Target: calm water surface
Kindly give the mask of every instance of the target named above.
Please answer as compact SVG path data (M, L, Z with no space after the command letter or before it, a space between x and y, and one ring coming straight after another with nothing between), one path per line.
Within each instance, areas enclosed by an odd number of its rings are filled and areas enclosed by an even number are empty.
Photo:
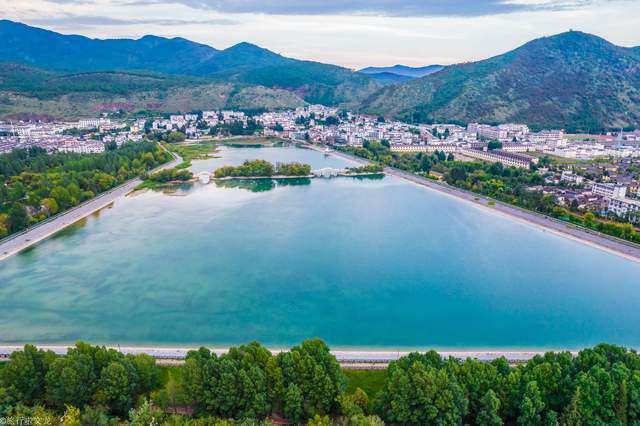
M387 176L383 179L343 178L293 181L282 184L266 182L187 186L174 193L146 192L119 200L113 207L0 264L0 342L71 342L78 339L99 343L144 344L236 344L255 339L269 345L287 345L315 335L335 346L354 347L518 348L579 347L604 341L640 347L640 265L580 244L492 214L468 204ZM318 167L345 167L346 161L299 148L222 148L221 157L194 163L193 171L209 170L260 157L272 161L303 161Z

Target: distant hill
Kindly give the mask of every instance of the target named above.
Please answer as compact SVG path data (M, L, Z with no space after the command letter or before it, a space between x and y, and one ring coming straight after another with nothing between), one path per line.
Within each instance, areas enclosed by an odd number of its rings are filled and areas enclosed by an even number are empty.
M382 84L386 86L387 85L396 84L410 80L414 78L412 77L386 72L379 73L373 73L368 75L375 79Z
M419 78L442 70L445 67L441 65L432 65L421 67L412 67L401 65L395 65L391 67L368 67L358 71L361 73L372 75L377 75L383 73L388 73L413 78Z
M535 128L550 127L587 131L627 126L640 127L640 54L638 48L627 48L616 46L597 36L575 31L534 40L510 52L482 61L448 66L437 73L384 88L368 98L361 106L363 111L419 122L454 121L463 123L478 121L487 123L513 121L528 123Z
M94 116L98 113L119 110L135 113L141 111L174 112L187 112L204 109L235 108L247 110L293 108L305 105L304 101L297 95L288 91L243 83L214 82L205 78L151 73L139 71L104 71L69 73L46 70L21 64L0 62L0 116L18 117L28 115L67 119Z
M128 39L99 40L77 35L66 35L6 20L0 20L0 57L3 61L33 66L43 70L66 73L105 72L151 72L176 76L186 76L203 78L211 82L259 85L269 88L286 90L309 102L321 102L332 105L354 106L382 86L376 80L342 67L288 58L249 43L241 43L224 50L220 50L181 38L166 38L149 35L136 40Z

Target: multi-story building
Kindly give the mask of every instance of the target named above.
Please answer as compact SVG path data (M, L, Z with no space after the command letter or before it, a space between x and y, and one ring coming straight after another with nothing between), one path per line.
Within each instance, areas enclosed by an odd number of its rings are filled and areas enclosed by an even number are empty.
M592 188L592 193L605 197L610 198L624 198L626 195L627 187L622 185L618 185L611 183L595 183Z
M608 203L608 212L613 214L621 218L627 219L631 222L636 223L640 222L640 200L636 200L623 197L617 198L611 198Z

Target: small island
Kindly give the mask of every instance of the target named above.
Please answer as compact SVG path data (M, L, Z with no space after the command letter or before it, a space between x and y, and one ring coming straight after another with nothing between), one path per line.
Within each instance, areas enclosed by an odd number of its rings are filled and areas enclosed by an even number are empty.
M245 179L249 178L254 179L266 178L277 179L297 178L306 177L312 177L310 165L296 162L288 163L276 163L275 165L265 160L249 160L238 166L224 166L214 171L214 177L217 179Z
M346 168L344 173L345 175L358 176L368 175L383 174L384 172L384 165L377 163L367 164L362 166L356 167Z
M311 170L311 166L307 164L297 163L276 163L275 165L265 160L252 160L244 162L241 166L224 166L214 171L212 175L217 180L268 179L286 179L309 178L351 177L374 176L384 175L383 165L377 164L371 164L355 167L341 169L331 168L324 168L316 170Z
M135 190L148 189L156 189L174 185L181 184L193 181L193 173L186 169L174 168L170 169L166 169L158 171L154 173L143 175L143 183L138 186Z

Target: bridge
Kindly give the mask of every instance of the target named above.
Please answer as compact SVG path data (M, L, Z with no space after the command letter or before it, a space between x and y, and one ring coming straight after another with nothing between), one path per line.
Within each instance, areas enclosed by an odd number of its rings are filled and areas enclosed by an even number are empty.
M196 177L200 183L204 183L205 184L209 183L214 176L214 174L210 172L204 171L203 171L194 175L195 179Z

